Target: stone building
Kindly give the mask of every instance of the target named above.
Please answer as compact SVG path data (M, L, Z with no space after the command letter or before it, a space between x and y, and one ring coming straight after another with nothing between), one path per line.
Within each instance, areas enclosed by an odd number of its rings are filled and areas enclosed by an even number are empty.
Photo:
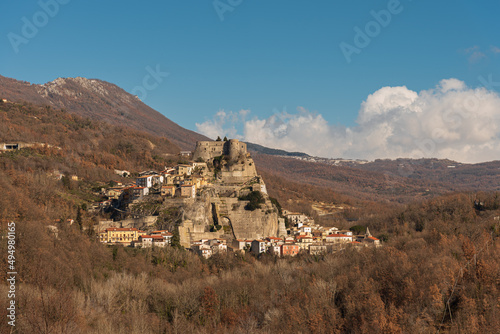
M138 240L140 236L145 235L145 232L139 230L135 228L124 228L110 227L99 233L99 241L103 243L117 243L127 245L131 244L133 242Z
M218 167L220 172L218 176L223 182L230 183L243 183L257 176L257 172L253 160L247 150L246 144L236 139L232 139L227 141L201 141L197 142L195 150L193 154L193 160L197 161L201 160L210 164L215 164L215 158L223 157L219 161Z
M200 158L204 161L208 161L216 157L224 155L228 156L230 160L231 159L236 160L241 155L246 156L247 150L246 144L236 139L232 139L227 141L198 141L193 155L193 160L196 161L200 159Z

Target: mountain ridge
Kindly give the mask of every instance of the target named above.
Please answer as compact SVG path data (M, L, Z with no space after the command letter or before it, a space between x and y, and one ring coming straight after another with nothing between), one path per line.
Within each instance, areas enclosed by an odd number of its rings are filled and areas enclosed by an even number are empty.
M113 125L125 125L137 130L150 132L155 135L167 137L182 150L187 150L193 148L193 143L199 140L209 140L205 136L184 128L169 119L159 112L148 106L131 94L114 84L97 79L87 79L82 77L70 78L58 78L44 84L32 84L28 82L5 77L0 75L0 93L2 97L12 101L24 101L39 105L47 105L83 116L107 122Z
M372 197L387 200L402 200L406 202L413 197L427 197L432 194L441 194L452 191L482 189L495 191L500 190L500 162L491 162L476 164L463 164L449 160L429 159L379 159L368 162L364 161L360 162L343 159L330 159L313 157L301 152L289 152L248 143L248 148L256 154L255 162L259 169L265 169L269 175L284 176L289 179L304 184L329 187L336 192L353 195L365 199ZM172 151L192 150L198 140L210 140L202 135L183 128L114 84L97 79L75 78L59 78L44 84L34 84L0 76L0 97L13 101L24 101L38 105L51 107L110 124L124 126L168 139L172 144Z

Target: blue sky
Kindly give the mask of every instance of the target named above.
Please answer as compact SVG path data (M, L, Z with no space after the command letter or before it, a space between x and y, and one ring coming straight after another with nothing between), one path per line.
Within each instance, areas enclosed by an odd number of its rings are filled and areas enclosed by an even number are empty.
M431 89L444 79L457 78L473 89L482 85L478 78L492 76L493 81L500 81L500 34L500 22L496 17L500 10L500 3L495 1L481 2L480 6L470 1L453 0L443 1L411 0L369 1L224 0L212 1L130 1L60 0L59 11L45 22L38 13L43 10L38 1L7 1L3 5L3 12L7 14L0 22L1 48L0 75L42 84L58 77L80 76L105 80L114 83L130 92L142 84L148 66L169 73L154 89L148 91L143 101L187 129L198 130L196 124L213 120L214 114L223 109L226 113L249 109L248 118L266 119L285 110L289 113L296 113L299 107L322 117L330 127L355 127L363 100L383 87L405 86L410 90L418 92ZM388 24L372 31L369 46L358 47L348 63L340 47L343 42L355 47L355 26L365 33L367 25L375 21L372 11L378 12L396 7ZM23 37L23 16L31 23L40 19L38 32L13 48L12 34ZM243 121L233 126L243 136ZM41 0L49 4L57 0Z

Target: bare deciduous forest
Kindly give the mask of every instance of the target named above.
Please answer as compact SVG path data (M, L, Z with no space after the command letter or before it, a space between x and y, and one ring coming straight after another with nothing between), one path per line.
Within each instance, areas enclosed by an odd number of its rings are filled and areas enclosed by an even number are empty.
M118 180L112 169L138 170L159 168L174 162L178 148L167 140L123 127L111 126L48 108L25 104L9 104L0 107L0 141L42 142L55 147L39 146L0 154L0 219L3 236L9 221L16 221L16 262L19 278L16 297L18 310L15 333L292 333L493 333L500 327L500 224L500 197L496 192L466 192L427 196L404 204L356 195L358 191L340 192L327 184L308 184L287 176L287 172L276 178L270 170L260 169L270 193L282 203L295 203L291 209L309 210L314 201L351 205L354 211L336 216L333 222L347 228L355 224L369 227L373 234L384 241L381 248L347 249L341 252L320 256L301 254L295 258L288 258L217 255L207 260L182 249L136 249L101 245L91 232L65 223L65 219L76 217L78 208L95 200L94 189L111 180ZM7 286L2 276L0 316L7 319ZM383 184L384 180L370 180L368 171L357 181L360 187ZM79 177L78 181L54 178L54 170ZM82 220L90 226L94 217L84 210ZM7 256L1 256L1 274L7 273ZM11 328L2 320L2 333L9 333ZM50 224L58 226L57 234L46 228ZM2 240L2 254L6 254L6 243ZM473 205L479 199L483 205Z

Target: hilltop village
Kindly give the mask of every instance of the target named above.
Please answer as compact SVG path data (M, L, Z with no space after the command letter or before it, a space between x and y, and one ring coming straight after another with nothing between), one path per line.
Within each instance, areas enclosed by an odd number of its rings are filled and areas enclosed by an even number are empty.
M326 228L315 223L313 219L303 214L282 209L268 195L264 180L258 175L253 161L244 143L234 139L228 140L219 138L215 141L198 141L194 152L180 152L186 163L178 164L160 171L146 171L139 173L134 182L118 183L111 187L101 189L106 199L94 206L92 210L116 211L130 214L133 218L118 220L101 221L95 228L100 242L107 244L117 244L132 247L166 247L175 243L206 258L220 252L250 252L256 255L267 253L279 256L294 256L302 252L317 254L337 251L349 246L354 247L380 247L380 241L372 236L368 228L363 235L355 235L349 230L340 230L334 227ZM159 199L163 208L178 212L179 222L171 230L157 229L157 218L153 215L139 215L134 213L134 208L145 206L151 198ZM116 171L116 173L130 178L130 171Z

